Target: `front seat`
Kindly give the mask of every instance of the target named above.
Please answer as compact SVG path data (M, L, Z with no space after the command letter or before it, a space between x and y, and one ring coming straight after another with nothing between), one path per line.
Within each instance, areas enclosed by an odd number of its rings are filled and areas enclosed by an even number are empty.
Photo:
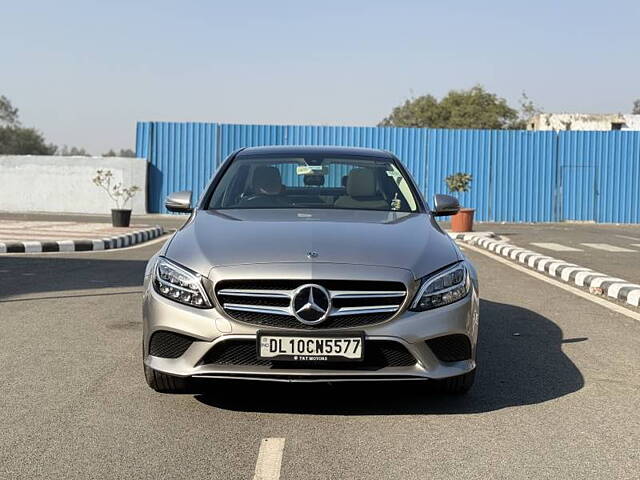
M334 204L335 208L389 210L389 205L376 190L376 183L373 170L366 168L355 168L349 172L347 180L346 191L347 195L339 197Z
M251 186L252 194L241 201L241 206L249 206L259 208L264 208L288 206L288 203L282 196L283 187L280 172L276 167L270 166L258 166L253 170L252 182Z

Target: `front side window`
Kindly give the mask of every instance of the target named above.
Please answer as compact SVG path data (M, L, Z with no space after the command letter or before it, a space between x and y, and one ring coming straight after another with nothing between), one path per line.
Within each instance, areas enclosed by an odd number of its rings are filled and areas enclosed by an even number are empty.
M303 157L240 156L233 161L217 184L208 204L207 209L307 208L345 209L414 212L418 211L418 204L408 180L391 159L366 157L327 158L317 156Z

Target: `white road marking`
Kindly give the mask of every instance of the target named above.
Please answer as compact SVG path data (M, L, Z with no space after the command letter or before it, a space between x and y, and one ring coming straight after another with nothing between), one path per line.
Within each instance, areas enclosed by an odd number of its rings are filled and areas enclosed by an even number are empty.
M631 244L631 246L638 247L640 247L640 244Z
M573 247L566 246L561 244L549 242L544 242L540 243L529 243L532 245L545 249L556 251L583 251L582 249L578 249Z
M282 458L285 442L285 438L264 438L261 442L255 469L253 480L278 480L280 476Z
M632 253L637 251L635 250L629 249L608 244L604 243L581 243L581 245L589 247L594 249L606 251L610 252L623 253Z
M640 238L636 237L621 235L614 235L617 237L626 239L635 240L640 240Z
M493 259L500 263L547 283L590 301L610 310L623 315L640 322L640 314L611 302L580 290L561 281L550 278L544 275L490 253L483 249L466 244L468 249Z

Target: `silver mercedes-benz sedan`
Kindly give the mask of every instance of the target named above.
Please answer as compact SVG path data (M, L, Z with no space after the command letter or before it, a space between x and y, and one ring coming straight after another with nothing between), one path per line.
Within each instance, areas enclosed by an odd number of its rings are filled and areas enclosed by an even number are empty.
M455 214L459 208L456 198L437 194L430 209L410 176L395 155L379 150L332 147L263 147L238 150L223 163L195 206L191 206L191 191L178 192L167 197L166 206L169 211L191 213L187 221L149 262L145 272L143 355L145 375L149 386L160 392L188 392L203 379L241 379L283 381L361 381L424 380L447 393L466 393L474 379L479 310L477 274L471 264L433 217Z

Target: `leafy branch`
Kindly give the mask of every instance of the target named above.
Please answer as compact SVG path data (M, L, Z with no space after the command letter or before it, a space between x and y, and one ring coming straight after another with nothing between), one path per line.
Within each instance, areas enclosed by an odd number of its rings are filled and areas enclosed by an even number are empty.
M113 178L113 174L111 170L104 170L98 169L96 175L92 180L95 185L103 189L116 205L117 209L121 209L132 198L142 189L135 185L127 188L123 187L123 183L117 183L112 185Z
M449 190L451 193L456 192L460 193L469 191L472 179L472 175L467 173L460 172L453 174L446 177L445 181Z

